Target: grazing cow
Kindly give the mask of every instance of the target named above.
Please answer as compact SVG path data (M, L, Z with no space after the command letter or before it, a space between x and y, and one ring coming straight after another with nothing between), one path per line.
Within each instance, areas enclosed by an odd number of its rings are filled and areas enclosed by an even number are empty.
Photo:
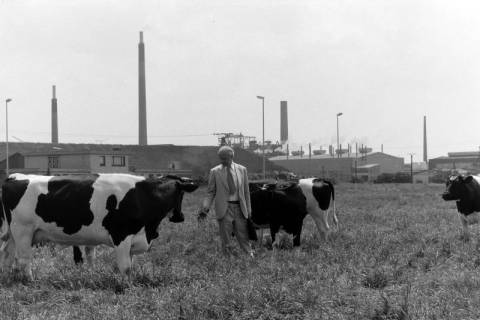
M469 224L477 223L479 221L480 203L480 177L471 175L466 177L460 175L456 176L451 176L446 183L446 191L442 194L442 198L446 201L451 201L455 200L458 212L458 215L462 224L463 228L464 239L468 241L470 237L468 229Z
M328 181L320 179L312 178L310 179L301 179L298 183L292 182L276 184L268 184L262 185L258 183L250 183L250 187L252 208L252 221L260 228L269 227L271 232L272 242L275 242L275 234L282 228L288 233L293 234L293 242L294 246L299 246L304 217L308 214L313 218L320 232L325 240L328 238L329 227L328 222L328 211L331 200L333 203L333 217L335 225L338 227L338 220L335 212L334 191L333 185Z
M133 255L145 252L149 249L153 240L158 237L158 228L163 218L172 211L171 221L184 221L181 206L184 192L192 192L199 187L190 180L179 178L172 179L166 182L155 178L147 179L137 176L125 174L107 174L61 177L13 174L2 185L2 203L4 210L1 220L1 230L0 239L4 240L0 254L0 263L11 267L14 252L18 263L25 270L27 277L32 278L30 264L32 256L32 245L46 240L65 245L77 245L94 246L102 244L113 247L116 253L117 265L122 275L130 272Z

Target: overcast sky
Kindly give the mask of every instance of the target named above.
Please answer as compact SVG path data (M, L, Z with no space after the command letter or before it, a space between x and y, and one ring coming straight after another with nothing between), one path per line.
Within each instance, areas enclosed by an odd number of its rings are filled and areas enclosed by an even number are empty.
M280 100L288 100L290 150L312 141L314 148L336 143L336 113L343 112L340 122L340 139L343 144L358 141L379 150L382 143L386 153L406 157L412 152L419 161L422 156L423 114L428 116L429 157L444 155L449 151L478 150L480 145L478 121L480 117L480 25L478 1L384 1L337 0L325 1L231 1L227 0L209 1L130 1L0 0L0 97L14 99L9 105L9 133L11 141L50 142L51 85L57 85L60 142L93 142L133 144L138 142L138 49L139 31L144 30L146 58L147 107L149 145L162 143L213 145L217 142L214 132L240 132L262 138L261 103L255 96L265 95L266 139L279 140ZM4 141L5 115L0 111L0 139Z

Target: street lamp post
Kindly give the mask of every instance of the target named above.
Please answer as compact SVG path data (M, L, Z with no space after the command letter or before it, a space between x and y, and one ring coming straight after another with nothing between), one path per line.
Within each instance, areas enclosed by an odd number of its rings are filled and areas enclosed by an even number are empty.
M340 157L340 154L341 150L339 150L339 117L344 114L341 112L339 113L337 113L337 157Z
M11 98L7 98L6 101L6 167L5 171L6 177L7 179L9 175L9 158L8 139L8 103L12 101L12 99Z
M410 165L411 181L412 185L414 183L413 174L413 156L415 155L414 153L410 153L410 160L411 158Z
M262 163L263 171L263 178L265 181L266 176L265 169L265 137L264 115L264 97L262 96L257 96L257 98L262 100L262 151L263 165Z

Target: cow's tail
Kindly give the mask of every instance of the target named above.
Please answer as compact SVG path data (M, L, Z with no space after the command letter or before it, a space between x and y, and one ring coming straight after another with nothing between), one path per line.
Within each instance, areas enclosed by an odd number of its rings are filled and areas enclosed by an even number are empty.
M1 222L0 231L0 240L5 241L9 240L8 239L9 231L9 225L6 214L5 207L3 201L0 200L1 205L0 210L2 211L0 217L0 224Z
M331 192L331 197L333 208L333 221L335 225L335 226L338 230L338 218L336 214L335 196L335 193L333 184L329 181L324 181L329 185Z

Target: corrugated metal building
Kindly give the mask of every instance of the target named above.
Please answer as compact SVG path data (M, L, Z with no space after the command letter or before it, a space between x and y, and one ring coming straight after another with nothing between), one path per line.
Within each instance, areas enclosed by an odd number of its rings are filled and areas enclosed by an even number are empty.
M329 155L295 156L279 156L268 159L277 165L281 166L295 173L300 176L313 176L329 178L334 178L340 181L351 181L356 175L358 179L366 181L373 181L380 173L395 173L403 171L404 162L403 158L394 156L380 152L372 152L365 154L352 154L338 158Z
M470 172L475 172L475 173L480 171L480 152L471 151L473 152L449 152L448 156L444 156L435 158L429 160L429 170L455 170L462 169L466 170Z

